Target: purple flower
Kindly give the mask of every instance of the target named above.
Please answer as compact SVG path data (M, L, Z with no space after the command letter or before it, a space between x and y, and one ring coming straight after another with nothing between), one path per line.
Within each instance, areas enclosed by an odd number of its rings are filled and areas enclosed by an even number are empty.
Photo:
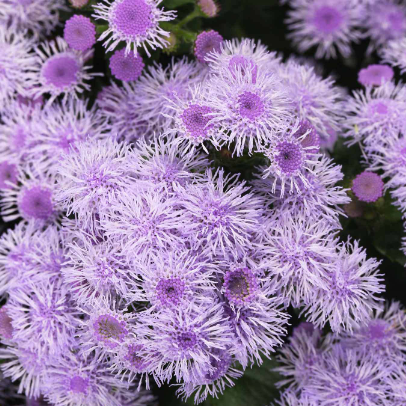
M16 165L7 161L4 161L0 162L0 190L3 189L11 189L17 182L17 176L18 170Z
M239 307L246 306L255 299L259 286L256 275L248 268L246 267L240 267L242 268L237 268L227 271L224 276L224 282L222 290L230 305Z
M32 72L28 82L30 89L29 94L34 97L38 97L44 94L50 94L49 105L59 96L62 95L65 102L72 98L78 98L78 94L90 89L89 81L100 74L87 72L93 67L85 64L93 55L93 50L89 50L84 53L83 52L69 49L68 45L64 39L59 37L50 42L45 42L35 49L37 55L36 62L32 68Z
M401 38L397 40L393 40L389 41L381 47L378 50L384 62L386 62L393 66L396 66L400 68L402 75L406 70L406 39Z
M376 174L372 172L365 171L357 175L353 181L352 190L356 196L360 201L368 202L369 203L374 202L380 198L383 194L384 184L381 178Z
M126 55L124 49L121 50L117 51L111 56L109 65L113 75L118 79L124 81L132 81L136 80L140 76L143 69L144 65L141 55L132 54Z
M92 48L96 41L96 28L89 18L85 17L81 15L73 15L70 19L66 21L64 31L64 38L68 45L73 49L81 51L85 51L88 49Z
M204 31L199 34L196 39L194 47L194 53L199 62L205 63L205 57L208 53L213 52L218 52L223 41L223 38L217 31L211 30L209 31Z
M363 8L358 2L351 0L343 0L339 2L332 0L312 0L308 1L300 0L291 0L289 3L292 8L288 15L286 22L291 30L290 37L301 53L317 45L316 58L328 57L336 58L338 52L347 58L350 54L351 50L350 42L359 42L361 35L359 27L363 13Z
M244 182L239 182L236 176L225 175L222 170L213 171L207 170L205 174L206 181L175 190L179 195L181 205L188 214L188 219L185 223L184 230L185 234L190 236L190 242L195 249L202 249L204 253L211 257L218 255L228 258L236 259L244 255L252 246L252 238L259 226L259 216L262 206L262 200L252 194Z
M352 242L348 241L337 246L337 258L331 263L332 267L331 271L326 274L326 288L316 290L303 311L308 321L314 323L317 327L324 326L328 321L333 332L352 331L356 326L365 325L370 318L373 310L380 310L382 298L378 297L384 290L383 280L378 270L379 262L374 258L367 259L365 251L359 245L357 241Z
M360 70L358 74L358 80L362 85L367 86L371 85L374 86L379 86L388 81L391 81L394 75L394 72L392 68L386 65L369 65L368 67Z
M94 6L95 11L94 18L104 20L108 22L109 28L100 36L99 41L104 41L103 45L107 48L107 52L113 51L121 41L126 42L125 53L136 52L137 47L143 47L148 56L151 56L148 47L154 50L157 48L163 48L170 43L162 37L169 37L169 32L162 29L159 25L160 22L173 20L176 16L176 11L168 11L158 8L161 0L105 0L104 3L100 3Z
M217 4L215 0L198 0L198 5L201 11L208 17L215 17L217 16L220 9L219 5Z

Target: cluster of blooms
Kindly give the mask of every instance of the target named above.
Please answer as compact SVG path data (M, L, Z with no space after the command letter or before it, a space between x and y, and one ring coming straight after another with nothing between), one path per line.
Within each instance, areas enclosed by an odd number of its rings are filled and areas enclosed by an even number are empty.
M291 39L300 52L304 52L316 46L316 58L335 58L340 54L347 58L351 53L351 44L356 43L365 38L370 40L368 51L371 52L377 50L382 53L387 61L399 65L402 69L406 69L406 59L405 55L406 45L405 35L406 31L406 6L402 0L281 0L282 3L288 3L290 8L286 22L291 31L289 35Z
M339 334L330 333L324 336L320 330L310 323L303 323L294 329L293 334L278 356L279 366L275 369L284 377L277 385L285 388L281 394L281 400L276 402L280 406L321 406L334 405L338 406L357 405L385 406L404 405L406 401L406 313L399 303L393 302L375 313L366 326L359 326L352 331Z
M320 78L312 68L292 60L286 62L254 40L225 41L215 30L199 34L194 47L196 61L175 60L165 68L157 64L146 69L135 49L142 47L145 51L166 45L159 22L174 19L174 12L160 9L157 0L107 0L94 6L96 18L108 21L108 29L98 38L110 52L123 42L127 45L110 58L111 73L119 80L101 90L93 107L82 94L96 74L89 72L97 32L91 19L77 15L67 21L63 38L38 43L48 31L45 18L31 28L11 15L50 1L37 0L10 11L4 25L0 24L1 68L0 113L0 216L17 223L0 237L0 296L4 304L0 310L0 367L5 377L18 382L18 392L60 406L123 406L151 404L150 381L160 384L176 382L180 397L194 396L196 403L222 393L249 365L260 364L282 344L289 318L287 307L301 308L307 320L320 328L328 323L333 331L343 334L368 323L374 312L381 312L384 286L376 260L368 257L357 241L339 242L341 206L350 202L347 191L336 184L343 178L340 168L325 154L342 122L343 91L330 79ZM255 153L264 159L249 182L214 165L210 158L219 155L244 159ZM36 36L25 33L21 29L36 31Z

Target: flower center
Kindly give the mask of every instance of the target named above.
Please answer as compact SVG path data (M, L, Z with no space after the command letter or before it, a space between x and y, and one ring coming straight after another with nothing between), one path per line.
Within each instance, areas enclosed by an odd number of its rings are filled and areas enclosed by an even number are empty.
M124 0L119 3L115 10L113 17L113 21L117 28L122 34L133 37L146 35L147 31L152 27L152 7L145 2L145 0Z
M303 159L302 156L302 150L300 146L296 144L288 142L283 142L278 144L276 149L279 153L275 158L276 161L282 172L289 175L301 168Z
M46 220L50 218L53 213L52 193L49 189L38 186L34 186L23 193L19 206L20 210L25 216L41 220Z
M313 21L317 29L326 34L331 33L338 30L342 24L343 20L342 14L336 9L328 6L318 8L315 12Z
M254 120L264 112L264 106L262 101L260 97L253 93L249 92L245 92L238 97L239 108L239 112L241 116L249 119Z
M44 65L42 69L42 75L45 79L46 83L54 86L60 89L67 87L77 82L77 75L79 71L79 66L77 61L75 57L70 55L56 55L48 60Z
M76 375L76 376L71 377L69 386L71 391L75 393L81 393L86 394L88 386L89 386L89 379L84 379L81 377Z

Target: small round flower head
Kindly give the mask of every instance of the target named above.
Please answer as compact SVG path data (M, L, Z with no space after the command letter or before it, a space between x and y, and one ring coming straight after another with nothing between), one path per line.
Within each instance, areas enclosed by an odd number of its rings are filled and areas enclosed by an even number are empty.
M404 126L404 122L403 113L406 107L404 97L405 89L402 84L396 86L389 82L381 86L372 88L370 86L363 91L354 91L353 97L349 98L343 106L346 114L346 118L343 122L346 137L351 138L350 143L353 144L361 141L367 145L367 146L377 144L393 132L396 132Z
M203 179L202 173L210 164L205 154L184 155L179 155L178 145L170 139L158 138L154 138L153 142L149 142L143 139L137 142L129 156L128 163L129 169L134 177L145 185L158 189L162 188L169 193L173 193L175 185L185 186L188 182L196 182Z
M202 12L208 17L212 17L212 18L217 16L219 11L219 7L215 0L198 0L197 4Z
M75 233L75 237L72 242L67 243L67 259L62 269L64 280L70 287L72 296L79 304L91 304L104 298L111 294L116 294L124 298L137 285L130 275L130 267L123 255L119 246L112 244L107 241L96 241L95 237L86 235L82 230L78 233Z
M343 97L343 92L335 84L332 78L322 78L315 73L313 67L299 64L291 60L284 65L280 65L279 74L283 80L288 96L292 101L292 106L299 119L308 121L315 129L319 136L321 141L325 139L329 139L331 135L331 130L339 130L342 117L342 107L340 103Z
M295 122L289 130L279 135L279 137L272 140L270 147L264 152L270 161L270 166L264 171L263 178L269 177L273 178L272 193L275 192L277 184L280 183L280 194L282 198L286 188L289 193L297 192L301 192L301 188L305 189L309 186L306 174L317 161L318 157L315 153L318 149L311 140L312 136L310 129L303 128L299 122Z
M186 223L184 232L190 235L192 243L195 247L203 249L205 253L211 257L221 255L226 258L240 258L252 245L252 236L257 231L259 224L259 215L262 210L263 202L252 194L244 182L239 182L236 176L225 175L223 170L212 171L208 169L205 174L207 181L176 190L179 194L181 204L191 217Z
M28 397L32 397L36 398L40 396L43 382L42 380L43 374L49 365L50 358L46 355L41 355L37 353L21 347L13 345L10 345L0 349L0 357L3 361L0 367L5 377L9 377L13 382L19 379L18 393L23 393Z
M70 3L72 7L79 9L87 5L89 1L90 0L69 0L69 4Z
M358 74L358 80L362 85L367 86L379 86L388 81L393 80L394 72L392 68L386 65L369 65L368 67L360 70Z
M291 112L288 102L287 96L282 88L279 78L275 75L266 74L259 71L256 75L255 84L252 80L253 71L251 67L242 68L237 66L237 70L223 70L217 75L212 76L209 86L211 90L208 96L213 113L209 125L220 126L223 133L223 138L228 145L235 143L234 151L238 156L242 155L246 147L249 153L260 151L278 132L285 129Z
M217 31L211 30L209 31L204 31L199 34L196 39L194 47L194 53L198 61L205 64L205 57L208 53L213 52L220 52L220 47L223 41L223 38Z
M20 171L18 178L19 185L15 185L11 188L3 191L0 205L1 209L0 213L5 221L12 221L21 217L26 220L31 220L37 223L38 226L54 222L60 214L60 209L55 199L55 195L57 187L55 177L45 175L43 169L39 167L35 171L27 165Z
M59 13L67 10L65 3L58 0L3 0L0 9L0 24L9 24L11 29L20 32L25 33L27 32L35 38L42 37L49 35L54 28L58 25L60 17Z
M90 89L89 81L98 74L87 72L93 67L85 64L93 55L93 50L83 52L70 49L64 39L59 37L49 42L45 42L36 48L37 61L33 67L29 82L30 88L30 94L35 97L45 94L49 94L48 106L59 96L63 96L63 100L66 101L71 98L78 98L78 94Z
M138 87L139 82L122 82L119 87L114 81L110 86L104 88L97 96L97 105L99 109L100 116L108 120L111 131L111 135L115 138L120 141L124 140L130 143L141 137L150 137L148 129L149 122L145 120L142 110L139 109L137 99L139 96L136 94L139 92Z
M85 359L76 353L68 353L63 356L61 356L46 369L43 386L45 394L45 399L54 404L62 406L84 406L97 405L122 406L124 404L120 399L122 395L128 396L127 388L127 384L114 377L108 369L108 365L98 360L94 357L90 356Z
M382 58L384 62L388 63L392 66L399 68L402 74L406 72L406 38L403 37L397 40L392 40L388 42L379 49L379 53Z
M116 201L109 204L108 207L104 207L104 217L101 224L103 229L108 237L122 248L129 258L142 254L147 253L152 249L167 249L179 246L183 243L181 235L188 222L189 217L186 211L179 208L179 200L176 198L167 198L166 194L162 191L156 190L157 191L150 190L140 193L132 193L127 190L122 192Z
M111 56L110 61L110 68L112 73L115 78L124 81L133 81L137 80L141 73L144 67L144 65L141 55L131 54L126 55L124 49L117 51Z
M157 313L140 315L141 324L138 328L140 335L146 339L150 350L161 355L161 361L155 372L162 381L170 381L173 375L178 383L182 378L184 382L195 381L204 374L214 372L215 367L211 365L211 349L226 350L228 346L232 344L233 337L225 315L220 304L212 303L208 306L191 306L173 311L172 309L164 309Z
M283 337L286 333L286 326L289 316L281 310L281 299L269 295L269 290L262 286L257 295L256 299L247 306L234 310L228 304L224 304L225 313L229 318L229 323L232 329L234 336L232 343L237 360L241 363L244 369L250 364L256 363L261 366L263 356L270 358L271 353L275 351L275 348L283 343Z
M29 78L32 67L35 63L36 59L32 49L34 45L33 41L11 30L1 26L0 33L0 46L2 51L0 57L0 110L1 114L10 103L16 92L26 97L27 93L27 79ZM0 8L0 19L4 4Z
M273 277L270 282L279 296L283 299L285 304L298 307L311 297L316 288L326 288L326 272L331 270L331 262L335 257L335 248L337 241L336 232L330 223L326 221L309 222L305 217L295 218L287 211L272 217L268 218L265 225L265 236L261 242L264 263Z
M304 390L304 392L312 401L321 406L326 406L330 405L343 406L351 405L358 406L367 405L386 406L395 405L388 399L391 394L390 390L391 372L384 361L377 360L375 356L360 355L354 351L342 348L339 344L330 351L325 353L323 360L319 367L312 370L310 381Z
M11 160L17 164L23 161L26 157L28 152L33 144L34 137L33 124L36 120L39 114L39 108L32 111L29 107L15 103L10 105L8 110L2 114L0 126L0 160Z
M366 352L370 353L375 357L380 358L391 359L394 363L398 363L400 358L404 357L406 350L406 314L402 306L396 301L386 305L385 308L374 312L373 317L368 321L367 325L354 330L351 334L348 333L341 335L341 340L347 347L352 348L361 352Z
M176 394L185 400L193 395L195 404L202 403L209 395L212 397L217 399L220 394L221 396L226 388L235 386L233 380L237 379L243 375L243 372L233 367L234 359L232 356L231 348L227 348L226 350L213 349L210 358L210 365L213 370L205 374L194 381L184 384L177 390Z
M355 177L353 181L352 190L356 196L360 201L368 202L369 203L374 202L380 198L383 194L384 184L380 176L372 172L365 171Z
M212 277L213 271L213 266L209 261L199 256L195 256L186 250L180 250L176 251L162 252L159 251L134 262L136 270L142 278L146 297L154 309L176 308L188 306L191 303L205 302L210 304L213 300L211 294L214 290L214 282Z
M77 99L73 99L64 104L54 103L41 111L32 121L31 127L34 138L26 152L27 160L38 163L48 173L54 175L57 173L61 160L65 154L67 155L77 150L77 144L88 139L102 139L111 136L108 132L109 127L106 120L100 113L96 111L96 107L88 108L87 102Z
M92 226L95 216L99 214L100 205L111 201L116 198L117 194L127 186L126 173L126 158L127 150L124 145L113 140L107 139L102 141L98 140L90 140L77 144L77 151L72 151L69 155L65 155L60 163L59 172L60 177L59 180L60 187L57 193L56 198L67 211L68 215L74 212L85 226Z
M75 329L78 325L77 311L73 304L69 298L69 292L66 287L62 285L62 280L55 282L45 281L27 284L13 289L7 307L9 315L12 320L13 332L13 339L20 347L28 349L39 354L59 354L64 352L69 349L72 343L73 336Z
M376 49L385 44L390 40L394 40L403 38L406 32L406 8L402 1L396 0L378 0L371 3L366 9L366 13L362 21L364 30L366 30L365 35L371 39L369 47L369 51Z
M269 52L267 48L259 41L255 41L251 39L244 38L240 40L235 39L223 41L220 47L220 51L214 51L206 55L205 59L208 64L211 71L217 74L226 69L235 75L238 70L247 71L251 74L252 82L255 84L258 71L262 69L270 71L270 73L274 73L277 67L280 63L280 58L276 56L276 52Z
M13 331L12 320L9 315L8 306L2 306L0 309L0 340L2 341L7 340L11 340L13 337Z
M135 53L137 47L143 47L148 56L150 56L149 49L163 48L170 43L162 37L168 37L169 33L161 28L158 23L173 20L176 16L176 11L168 11L158 8L162 0L104 0L104 3L100 3L94 6L95 11L94 18L107 21L109 26L107 30L100 36L99 41L104 41L103 45L107 48L107 52L114 50L121 41L126 42L125 54L129 54L131 50Z
M183 152L193 154L197 146L201 145L207 154L208 152L207 148L203 142L210 141L214 146L218 147L218 129L212 122L212 114L215 112L206 98L207 94L207 87L200 84L191 89L192 94L189 100L182 99L176 94L174 94L174 100L168 98L168 107L171 111L164 116L174 120L170 128L166 130L167 134L177 136L177 140L182 144L179 147Z
M227 271L224 276L224 282L222 290L230 305L239 307L247 305L254 300L255 297L259 288L257 277L252 271L252 270L246 267L239 267Z
M176 61L173 58L168 67L163 68L161 64L155 64L149 67L139 79L135 95L137 100L136 107L151 130L159 132L170 128L173 121L172 111L168 99L174 101L178 98L185 101L190 99L191 95L191 91L189 87L192 86L201 80L201 69L196 62L189 62L186 58Z
M331 57L336 58L338 53L346 57L350 56L351 50L350 42L356 42L361 38L361 34L359 30L359 25L363 15L363 9L357 1L351 0L342 0L338 3L333 0L312 0L308 1L302 0L292 0L289 5L293 8L289 12L286 22L292 32L289 35L301 53L317 45L316 58Z
M286 385L297 393L305 387L311 377L313 369L318 367L322 359L323 353L329 350L329 344L327 340L322 340L322 334L321 330L317 329L310 323L302 322L298 327L294 328L293 335L289 338L289 342L282 347L277 357L278 367L274 370L283 376L282 380L276 383L277 387L281 387Z
M276 208L281 212L289 212L293 217L304 218L308 219L313 218L318 220L322 217L326 221L336 225L336 228L340 228L339 223L338 216L343 213L342 208L339 206L350 202L350 197L347 195L346 190L336 184L343 179L343 174L340 166L334 164L332 160L323 155L318 161L309 166L309 172L305 173L307 188L300 186L300 192L286 193L280 198L280 185L277 185L274 194L272 190L274 179L269 177L263 179L261 175L257 175L259 179L253 181L254 191L264 196L265 200ZM266 168L262 167L260 168L261 174Z
M17 181L18 173L18 169L16 164L5 160L1 162L0 163L0 190L9 189L11 189L13 185L16 185Z
M96 30L95 26L90 19L81 15L73 15L70 19L66 21L64 31L64 38L70 48L80 51L85 51L88 49L92 48L96 41Z
M86 355L90 354L94 350L98 350L98 356L101 360L104 355L117 352L120 346L124 344L127 339L134 338L133 327L134 314L126 311L126 303L123 301L118 301L110 297L97 301L92 307L87 307L82 309L86 317L82 322L80 329L77 334L79 338L81 352Z
M365 250L360 247L357 240L353 243L349 242L337 246L337 256L332 265L332 269L326 276L326 288L316 290L306 306L305 311L307 320L319 327L324 326L328 321L333 332L352 331L355 326L365 325L370 318L373 310L380 310L382 299L378 296L385 290L378 270L379 262L374 258L367 259Z

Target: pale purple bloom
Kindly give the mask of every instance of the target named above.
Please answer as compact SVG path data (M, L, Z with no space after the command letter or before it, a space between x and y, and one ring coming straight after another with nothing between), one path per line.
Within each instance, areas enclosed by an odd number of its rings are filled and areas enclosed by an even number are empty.
M218 255L228 258L236 259L244 255L252 246L252 237L258 229L262 204L262 200L250 193L250 188L246 186L244 182L239 182L237 176L225 175L223 170L207 170L204 175L207 181L177 189L180 198L179 202L188 214L188 218L185 222L184 231L190 238L190 242L195 249L201 249L211 257Z
M392 68L386 65L369 65L368 67L360 70L358 74L358 80L362 85L367 86L371 85L374 86L379 86L388 81L393 80L394 72Z
M200 33L197 37L195 41L194 49L194 53L198 61L205 64L205 57L208 53L213 52L218 52L223 41L223 38L217 31L211 30L209 31L204 31Z
M159 25L160 22L169 21L173 20L176 16L176 11L168 11L158 8L162 0L106 0L94 6L95 11L94 18L106 21L110 27L100 36L99 41L104 41L103 45L107 50L107 52L114 50L121 41L126 42L125 53L136 52L136 48L143 47L148 56L150 56L149 47L153 50L157 48L164 48L170 43L164 38L169 36L169 32L162 29Z
M383 194L384 184L380 176L372 172L365 171L358 175L353 179L352 190L359 200L370 203L370 202L374 202L380 198Z
M73 49L81 51L85 51L91 48L96 42L96 28L89 18L85 17L81 15L73 15L70 19L66 21L64 31L64 38L68 45Z
M126 55L124 49L117 51L111 56L109 65L112 73L115 78L124 81L135 81L140 76L143 69L144 65L142 58L139 54L135 54L131 53Z
M133 105L145 122L150 130L160 132L170 128L173 122L173 118L171 106L168 100L176 101L178 98L185 101L190 99L192 95L190 87L202 80L202 68L195 62L189 62L185 57L180 60L176 61L172 59L170 65L164 68L159 64L155 64L147 68L138 80L134 94L135 101Z
M402 37L400 39L388 41L386 44L381 47L378 51L382 58L384 62L386 62L395 67L399 67L401 73L406 73L406 39Z
M218 4L217 4L215 0L198 0L197 4L203 13L208 17L216 17L218 14L220 8Z
M49 42L45 42L39 45L35 50L37 57L27 84L30 88L29 95L36 97L45 94L49 94L48 106L59 96L63 96L64 102L73 98L78 98L78 95L90 89L89 81L100 74L88 72L93 66L85 64L93 57L93 50L89 50L84 52L70 49L64 39L59 37Z
M367 259L365 250L360 247L358 241L348 242L337 245L337 257L332 262L332 269L326 275L326 288L316 289L305 308L304 312L308 321L313 323L318 327L324 326L328 321L333 332L348 331L353 331L356 326L365 325L370 318L373 310L377 310L382 307L381 303L383 299L379 296L384 290L383 279L378 270L379 262L374 258Z
M292 32L289 35L300 52L304 52L313 47L317 47L316 52L316 58L328 57L336 58L338 53L348 58L351 52L351 42L358 42L361 37L359 26L362 20L363 14L363 9L359 2L352 0L341 0L337 2L333 0L290 0L289 5L293 8L289 12L286 22Z
M17 165L8 161L4 160L4 161L0 162L0 190L3 189L11 189L12 185L16 185L17 181L18 172Z

